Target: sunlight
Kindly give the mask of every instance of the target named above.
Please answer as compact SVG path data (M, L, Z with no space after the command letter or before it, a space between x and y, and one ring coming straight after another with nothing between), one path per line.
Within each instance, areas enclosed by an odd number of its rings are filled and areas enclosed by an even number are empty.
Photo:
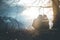
M33 20L38 17L39 13L38 8L34 7L30 7L32 8L29 8L22 12L24 13L20 14L27 17L27 19Z
M53 14L52 1L50 0L21 0L16 4L21 5L23 5L26 9L22 12L23 13L19 15L26 16L24 17L28 20L32 20L36 19L39 15L46 15L48 17L49 23L49 27L50 25L49 29L51 29L53 25Z
M53 25L53 18L54 20L53 15L53 8L46 8L44 9L45 11L46 16L47 15L49 22L49 29L52 29Z

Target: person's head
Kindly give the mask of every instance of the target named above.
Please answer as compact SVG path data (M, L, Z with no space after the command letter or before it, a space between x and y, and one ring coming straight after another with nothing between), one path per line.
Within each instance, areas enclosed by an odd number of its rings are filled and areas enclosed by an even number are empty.
M42 15L39 15L38 18L42 18Z

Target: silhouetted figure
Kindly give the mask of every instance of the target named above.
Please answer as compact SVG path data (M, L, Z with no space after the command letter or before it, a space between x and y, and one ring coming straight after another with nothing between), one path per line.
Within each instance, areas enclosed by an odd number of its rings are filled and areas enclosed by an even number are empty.
M49 28L49 22L47 16L45 15L41 16L43 15L39 15L37 18L37 19L34 20L32 26L37 30L41 31L45 31L46 29L46 32Z
M46 15L42 15L44 16L40 15L37 17L38 18L34 20L32 26L38 31L38 35L34 37L34 40L46 40L50 38L50 36L48 36L49 32L48 33L49 27L49 21Z
M49 28L49 21L46 15L43 15L42 20L42 22L41 29L45 31L46 29L46 32Z
M35 29L39 29L40 25L41 27L42 21L42 15L40 15L36 18L38 19L33 20L33 24L32 25Z

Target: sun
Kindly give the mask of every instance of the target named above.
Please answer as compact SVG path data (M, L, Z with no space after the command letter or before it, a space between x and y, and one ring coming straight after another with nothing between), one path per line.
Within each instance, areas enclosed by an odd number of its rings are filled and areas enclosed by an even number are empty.
M21 15L26 16L27 19L31 19L32 20L38 17L39 13L38 8L36 7L31 7L29 8L28 8L24 11L23 12Z

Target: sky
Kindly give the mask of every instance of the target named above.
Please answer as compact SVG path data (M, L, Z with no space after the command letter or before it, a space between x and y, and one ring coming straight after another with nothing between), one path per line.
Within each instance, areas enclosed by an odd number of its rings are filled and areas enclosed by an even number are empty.
M43 12L46 16L47 14L47 16L50 21L51 19L50 24L51 22L53 19L53 15L52 8L48 9L49 8L42 9L44 8L40 8L42 7L51 6L52 5L51 1L47 0L0 0L0 16L6 16L14 18L20 22L24 24L25 27L30 27L32 24L33 20L37 18L39 14L40 15L43 15ZM48 12L49 10L49 14ZM48 4L47 5L47 3L48 3ZM42 11L41 12L41 10L42 10ZM44 9L44 12L43 11ZM46 10L46 11L45 12L45 10Z

